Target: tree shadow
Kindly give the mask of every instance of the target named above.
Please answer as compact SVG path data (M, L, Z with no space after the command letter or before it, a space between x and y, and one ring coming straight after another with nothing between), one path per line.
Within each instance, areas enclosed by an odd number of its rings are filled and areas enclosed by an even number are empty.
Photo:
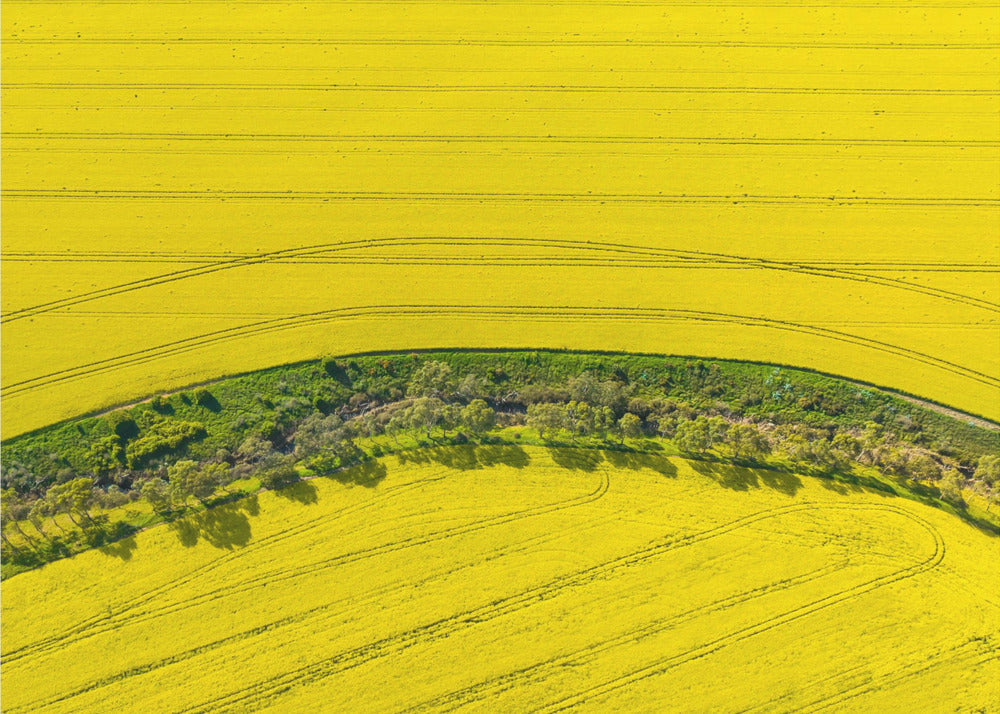
M523 468L530 463L530 457L524 449L517 445L484 445L465 444L453 446L441 446L397 453L397 458L401 464L422 464L435 463L457 470L470 470L495 466L500 464L516 468Z
M222 406L215 396L210 393L207 393L200 396L198 400L198 405L214 413L218 413L222 411Z
M604 456L612 466L634 470L649 469L669 478L675 478L677 474L677 467L665 456L658 454L624 450L608 450L603 452Z
M252 534L248 516L256 516L259 512L259 504L255 494L234 502L216 506L168 524L177 534L181 544L186 547L192 547L202 540L217 548L230 550L248 545Z
M102 554L118 558L123 561L127 561L131 559L137 547L137 542L134 535L104 546L98 549Z
M732 464L708 461L697 461L693 460L688 462L693 470L716 481L722 487L738 491L747 491L752 488L767 487L789 496L794 496L803 485L801 479L795 474L780 471L764 469L757 469L753 470L742 466Z
M415 464L430 464L433 460L427 452L431 449L422 448L408 451L400 451L395 454L397 460L400 465Z
M489 467L501 464L510 467L518 469L524 468L530 464L531 460L527 452L521 446L510 444L512 445L483 445L476 448L475 454L478 461L483 467Z
M127 560L131 558L131 552L137 547L133 536L137 529L132 525L123 521L110 522L107 514L98 514L93 516L84 525L82 531L82 540L85 545L91 548L95 548L106 554L111 555Z
M470 470L480 467L476 454L475 446L471 444L466 444L449 447L437 447L427 450L427 457L432 461L451 469L462 470Z
M340 483L358 485L369 488L374 487L387 476L387 469L380 460L370 459L331 474L329 476Z
M865 490L860 484L857 478L852 476L835 474L831 476L818 479L821 486L840 495L847 495L851 493L859 493Z
M594 471L605 458L599 450L582 448L549 447L549 454L556 464L563 468L571 470Z
M803 485L801 479L794 474L786 472L767 470L761 470L757 472L762 483L767 487L793 497Z
M318 502L318 494L316 488L309 481L299 481L286 487L275 490L274 493L279 497L294 501L304 505L310 505Z

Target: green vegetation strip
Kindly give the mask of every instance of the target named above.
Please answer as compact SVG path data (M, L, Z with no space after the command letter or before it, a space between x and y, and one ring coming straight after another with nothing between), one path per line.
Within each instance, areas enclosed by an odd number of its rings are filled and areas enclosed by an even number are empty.
M90 547L106 546L149 525L236 498L261 487L276 488L318 474L346 475L369 485L378 480L378 469L353 468L388 453L471 443L523 443L679 454L692 458L819 475L919 499L951 511L987 530L1000 531L1000 432L973 418L965 419L887 392L811 372L761 364L655 356L525 351L491 351L379 355L325 360L265 370L56 425L2 443L2 573L5 577Z

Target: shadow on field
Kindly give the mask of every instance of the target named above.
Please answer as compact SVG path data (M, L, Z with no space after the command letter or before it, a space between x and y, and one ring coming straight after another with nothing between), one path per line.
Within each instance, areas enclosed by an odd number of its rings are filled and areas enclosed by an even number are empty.
M580 448L550 447L548 451L553 461L562 468L572 470L593 471L605 460L602 452L596 449Z
M375 460L369 460L331 474L327 477L346 485L351 484L358 485L369 488L373 488L387 476L387 469L381 461ZM315 496L315 489L313 495Z
M318 498L317 490L310 482L304 481L300 481L288 486L274 491L276 496L305 505L317 504Z
M840 495L847 495L851 493L859 493L864 491L861 485L855 482L853 483L845 482L844 477L834 477L830 478L821 478L817 480L821 486ZM877 494L886 495L878 491L872 491Z
M632 470L649 469L669 478L675 478L677 474L677 468L667 457L659 454L622 450L609 450L603 452L605 459L613 466Z
M215 548L230 549L247 546L251 537L251 530L248 516L255 516L260 512L256 495L251 495L235 502L217 506L170 523L169 527L176 532L181 544L186 547L194 547L200 540L204 540Z
M425 464L436 463L456 470L469 470L502 465L520 469L526 467L530 462L530 457L520 446L495 444L487 445L464 444L463 445L436 447L397 453L400 464Z
M131 559L137 547L137 542L134 536L123 539L102 547L98 549L102 554L118 558L123 561L127 561Z
M793 497L803 485L799 477L790 473L762 469L754 470L745 467L732 464L706 461L697 461L691 460L689 464L693 470L716 481L722 487L738 491L746 491L753 488L767 487Z

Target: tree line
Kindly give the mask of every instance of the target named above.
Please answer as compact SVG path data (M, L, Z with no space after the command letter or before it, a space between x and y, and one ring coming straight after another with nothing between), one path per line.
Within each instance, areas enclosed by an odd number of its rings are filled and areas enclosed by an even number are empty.
M458 372L441 360L425 360L413 369L402 388L385 399L358 392L331 411L290 397L281 404L289 418L260 419L228 446L198 451L209 430L199 421L171 416L166 399L153 400L148 411L118 410L105 416L106 434L91 440L86 450L89 473L63 467L45 487L28 486L38 482L23 463L3 463L3 542L10 553L18 549L6 536L10 530L18 533L22 547L60 539L58 515L63 515L81 531L99 528L93 513L143 498L159 515L169 516L228 496L232 483L255 478L264 488L279 488L307 474L329 473L394 450L425 444L498 438L506 427L525 427L543 443L619 447L649 439L665 440L683 455L828 474L869 466L885 474L933 485L944 499L960 505L963 488L977 486L991 496L1000 479L1000 456L985 454L970 470L945 453L922 446L894 425L871 421L851 427L753 419L718 405L707 407L644 391L617 375L602 377L588 370L556 383L505 383L505 375ZM201 387L190 401L205 411L221 407L211 391ZM335 378L348 370L335 362L324 364L324 371ZM257 395L256 402L270 402L272 397Z

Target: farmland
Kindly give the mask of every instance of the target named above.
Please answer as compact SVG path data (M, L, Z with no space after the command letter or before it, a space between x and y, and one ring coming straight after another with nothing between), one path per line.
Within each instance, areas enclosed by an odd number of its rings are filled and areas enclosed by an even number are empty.
M1000 5L980 0L825 2L821 0L233 0L4 0L0 19L2 428L2 690L4 712L449 711L995 711L1000 685Z
M680 708L809 711L844 708L934 710L941 701L960 711L988 707L1000 696L997 650L1000 541L939 510L879 493L804 476L614 451L471 445L388 456L376 463L381 479L370 488L318 477L278 492L264 492L13 578L4 584L4 709L8 712L121 710L222 711L268 708L276 711L450 709L555 711L583 703L595 710Z
M401 3L363 2L8 2L3 12L3 438L76 415L211 378L330 354L446 347L602 349L756 360L805 367L887 386L995 419L999 417L1000 179L999 10L995 3L898 4L601 2Z

